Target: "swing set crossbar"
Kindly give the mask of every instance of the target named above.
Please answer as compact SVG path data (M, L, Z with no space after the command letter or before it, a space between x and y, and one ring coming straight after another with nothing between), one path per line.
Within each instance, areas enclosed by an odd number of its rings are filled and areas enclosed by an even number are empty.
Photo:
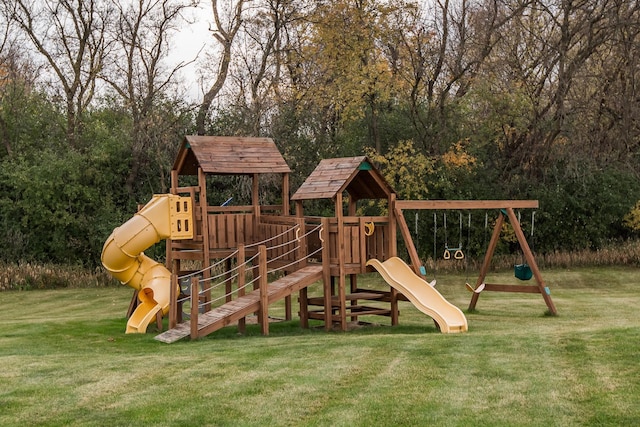
M449 210L471 210L476 209L480 210L503 209L511 208L512 209L535 209L539 208L539 204L538 200L396 200L396 207L399 209Z

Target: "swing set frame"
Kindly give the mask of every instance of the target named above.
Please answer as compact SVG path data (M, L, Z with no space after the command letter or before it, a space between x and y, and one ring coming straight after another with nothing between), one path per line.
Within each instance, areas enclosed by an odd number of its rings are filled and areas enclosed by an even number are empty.
M539 208L538 200L410 200L406 201L396 200L394 209L400 230L405 240L414 271L419 272L422 265L415 247L411 238L409 229L404 218L403 209L420 210L498 210L499 214L495 224L475 286L468 309L470 311L475 310L481 292L487 291L502 292L537 293L541 294L550 314L557 315L557 310L551 298L550 290L546 285L518 220L515 209L535 209ZM499 240L504 219L508 219L513 228L527 264L531 270L536 283L535 285L490 284L484 282Z

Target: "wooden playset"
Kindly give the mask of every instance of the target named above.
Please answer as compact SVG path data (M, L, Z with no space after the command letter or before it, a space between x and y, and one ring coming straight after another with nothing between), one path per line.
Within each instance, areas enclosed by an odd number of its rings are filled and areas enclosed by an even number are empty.
M292 319L292 296L298 294L300 325L307 328L311 319L323 321L325 330L338 329L344 331L361 316L387 316L393 326L398 323L398 300L415 300L414 290L423 285L420 278L421 264L403 214L403 209L496 209L500 211L469 306L473 310L482 291L496 291L541 293L551 313L557 313L513 209L537 208L537 201L401 201L367 156L323 160L291 197L289 185L290 170L273 141L268 138L186 136L183 141L172 169L170 208L165 218L154 220L145 208L133 219L117 229L105 244L102 263L116 277L126 284L135 274L125 273L140 268L142 277L150 268L139 267L142 247L166 238L166 270L169 292L166 302L156 302L155 308L137 309L152 299L155 289L148 293L145 277L135 282L136 293L129 310L132 332L144 332L148 323L155 320L162 329L162 317L168 315L168 329L155 338L168 344L187 336L197 339L234 322L243 332L247 316L256 313L263 334L269 333L269 305L284 299L285 319ZM511 223L536 282L534 286L502 285L484 283L505 217ZM216 175L248 176L251 182L251 204L243 206L213 206L208 203L210 177ZM397 280L406 281L394 265L399 262L397 241L398 229L408 251L415 278L409 289ZM279 176L280 204L267 206L260 204L261 176ZM358 286L358 276L376 268L391 285L387 291L364 289ZM305 203L328 199L333 203L333 215L326 217L304 215ZM358 215L360 204L371 200L383 205L388 214L376 216ZM444 332L465 332L467 323L449 327L443 317L439 328ZM132 243L152 227L155 231L148 241L131 249ZM170 229L160 233L156 223L170 222ZM190 304L189 317L182 314L185 303ZM426 310L435 320L441 318Z

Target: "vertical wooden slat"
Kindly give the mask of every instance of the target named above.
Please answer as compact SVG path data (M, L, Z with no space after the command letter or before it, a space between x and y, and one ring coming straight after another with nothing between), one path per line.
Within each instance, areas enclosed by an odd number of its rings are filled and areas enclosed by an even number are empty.
M218 248L228 248L227 241L227 236L226 225L227 214L222 214L220 215L216 215L217 221L217 229L216 227L218 238Z
M282 173L282 194L283 210L282 214L286 216L290 216L290 207L289 194L290 190L289 179L289 173Z
M357 225L352 227L351 240L350 244L351 250L351 262L355 264L361 263L361 259L365 257L360 253L360 244L362 231L362 227Z
M366 272L366 263L368 259L368 254L366 234L364 232L364 222L360 218L358 229L359 250L360 264L360 269L361 273Z
M352 263L352 253L351 242L352 228L350 225L346 226L346 225L342 228L344 229L343 238L344 242L343 243L344 248L343 251L343 257L344 263Z
M233 248L237 247L237 242L235 238L235 223L236 215L225 215L226 225L225 223L226 231L226 248Z
M244 215L238 215L236 219L236 231L235 229L236 237L236 241L240 244L246 244L248 243L246 239L245 238L245 231L244 233L245 225L245 220L246 216Z

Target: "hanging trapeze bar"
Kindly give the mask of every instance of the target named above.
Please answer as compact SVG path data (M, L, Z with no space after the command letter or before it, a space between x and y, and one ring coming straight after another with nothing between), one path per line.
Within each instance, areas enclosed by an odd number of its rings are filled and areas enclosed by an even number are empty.
M456 248L449 248L447 240L447 224L446 213L443 213L443 219L445 239L445 249L443 255L443 259L447 260L451 259L453 253L453 258L457 260L461 260L465 258L464 252L462 250L462 214L460 211L459 216L459 246Z

